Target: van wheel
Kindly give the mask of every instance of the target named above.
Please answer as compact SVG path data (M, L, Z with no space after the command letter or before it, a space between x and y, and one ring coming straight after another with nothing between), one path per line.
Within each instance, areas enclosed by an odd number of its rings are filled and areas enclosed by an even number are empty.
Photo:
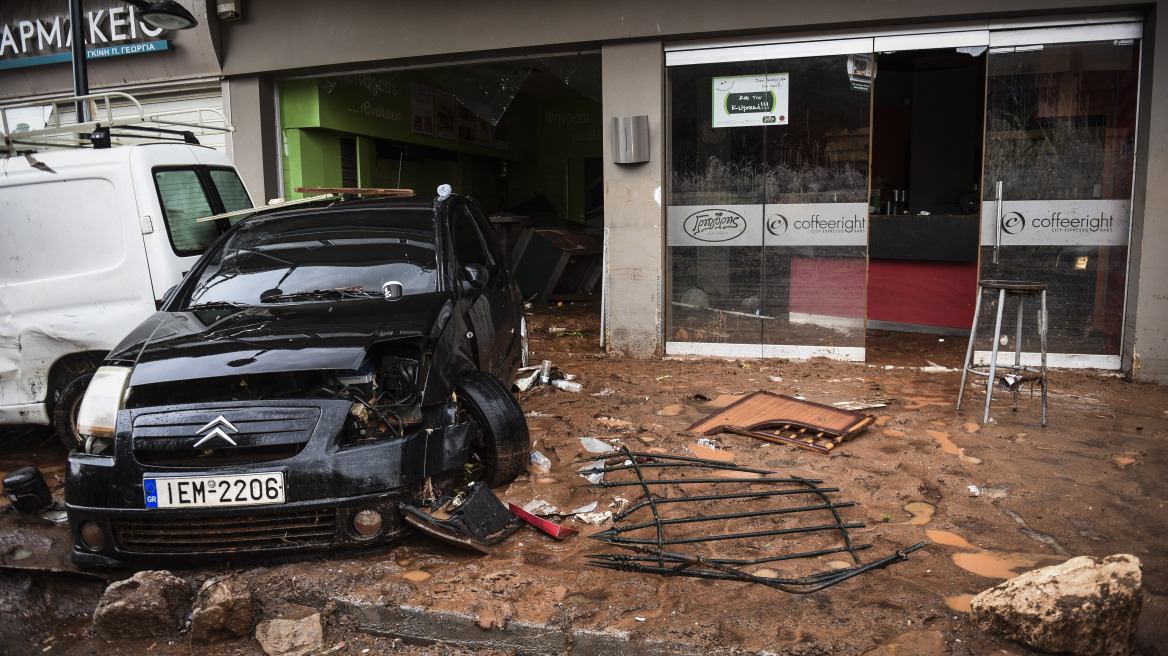
M511 483L524 468L530 444L527 422L516 399L496 377L484 372L472 369L462 377L457 387L459 407L476 426L472 431L470 448L472 464L476 461L483 466L481 479L493 488Z
M94 375L92 371L72 380L60 390L54 405L53 416L53 425L59 437L65 446L70 450L84 444L85 440L77 430L77 417L83 397Z

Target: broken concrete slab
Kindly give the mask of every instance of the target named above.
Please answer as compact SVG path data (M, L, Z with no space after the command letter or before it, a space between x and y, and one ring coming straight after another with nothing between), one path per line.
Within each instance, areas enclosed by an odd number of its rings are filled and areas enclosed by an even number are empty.
M1119 554L1101 558L1085 556L1070 559L1062 564L1030 571L975 596L971 602L971 621L982 630L995 633L1035 649L1050 652L1066 652L1088 656L1124 656L1132 652L1142 602L1140 561L1133 555Z
M268 656L301 656L320 649L323 642L323 626L320 613L313 609L305 607L300 607L281 617L260 622L254 636Z
M102 596L94 615L94 625L98 633L106 637L165 637L173 635L181 628L190 608L192 593L190 586L184 579L174 576L168 570L154 571L140 571L130 578L110 585Z
M205 583L196 600L191 620L191 628L194 639L206 643L245 636L250 633L254 620L254 605L250 589L246 581L237 574L230 574L225 576L209 580Z

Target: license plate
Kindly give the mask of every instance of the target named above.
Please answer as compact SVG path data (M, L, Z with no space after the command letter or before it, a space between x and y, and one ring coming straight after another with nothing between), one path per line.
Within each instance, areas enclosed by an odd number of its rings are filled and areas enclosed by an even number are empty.
M144 478L143 483L147 508L174 508L243 506L285 503L284 476L282 472L263 473L239 475Z

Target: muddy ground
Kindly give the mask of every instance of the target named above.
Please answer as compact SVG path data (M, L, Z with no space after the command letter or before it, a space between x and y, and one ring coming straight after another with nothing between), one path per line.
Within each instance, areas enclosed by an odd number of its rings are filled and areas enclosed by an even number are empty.
M328 619L325 650L346 643L331 654L471 653L449 645L412 646L363 632L331 602L338 596L467 613L485 627L519 622L628 632L633 638L717 648L797 654L1030 654L1026 649L978 632L967 619L968 597L1018 573L1081 555L1134 554L1142 560L1145 600L1138 637L1140 655L1168 654L1168 529L1164 506L1168 499L1168 388L1154 384L1130 383L1107 371L1055 370L1050 376L1049 425L1041 428L1038 395L1022 394L1018 413L1011 412L1003 394L986 426L979 425L984 395L970 387L969 407L954 410L960 379L960 368L965 339L869 333L867 363L670 358L639 362L606 356L599 347L595 304L579 303L560 307L537 307L531 317L533 359L549 359L584 385L579 394L542 386L518 395L538 449L553 462L549 473L530 472L496 494L521 506L538 497L564 511L596 501L598 512L619 510L621 497L636 500L633 487L589 488L576 472L585 453L578 438L593 437L640 452L714 458L838 487L831 500L855 502L838 510L843 521L867 524L851 530L852 542L874 545L857 553L866 563L924 540L927 545L901 562L808 595L791 595L759 584L612 571L588 566L584 555L619 551L586 537L603 529L568 517L559 521L582 532L561 542L525 527L488 556L473 555L420 536L390 550L260 566L236 563L226 567L171 570L195 583L229 569L247 578L267 618L289 602L321 609ZM5 505L0 511L0 652L14 654L262 654L254 638L205 646L191 643L188 632L170 639L106 641L92 634L90 616L110 575L76 574L60 560L68 548L67 530L46 519L25 520ZM830 405L842 401L889 399L887 407L872 409L877 422L828 456L724 433L703 446L686 427L744 393L767 390ZM46 472L56 495L61 496L65 451L41 430L7 431L0 472L33 463ZM782 562L752 571L761 576L803 574L850 565L847 554L835 554L800 565ZM769 554L820 547L819 538L781 535L752 541L750 548ZM786 515L748 521L749 531L785 526ZM744 531L728 520L688 531Z

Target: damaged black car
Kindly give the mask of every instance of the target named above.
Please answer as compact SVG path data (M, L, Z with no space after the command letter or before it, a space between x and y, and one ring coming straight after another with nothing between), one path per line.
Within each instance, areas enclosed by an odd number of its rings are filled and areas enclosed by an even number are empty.
M445 192L441 196L348 200L271 211L246 218L218 239L157 311L113 350L96 373L79 411L78 427L86 442L70 453L65 494L77 565L102 566L206 556L272 555L381 544L399 539L407 529L397 506L450 492L474 479L495 487L512 481L525 465L530 440L525 418L509 389L527 351L523 300L488 221L475 201Z

